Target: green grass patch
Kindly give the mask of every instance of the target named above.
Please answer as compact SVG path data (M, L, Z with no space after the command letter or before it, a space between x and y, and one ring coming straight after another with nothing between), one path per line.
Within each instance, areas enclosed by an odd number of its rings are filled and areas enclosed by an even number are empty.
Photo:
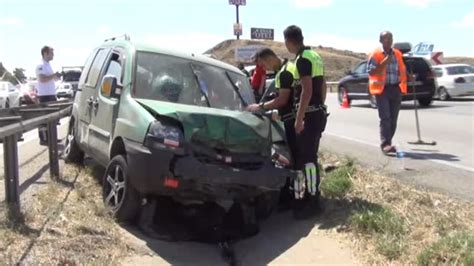
M402 235L406 233L405 226L402 219L396 215L390 210L386 208L378 206L373 206L369 207L362 207L361 210L355 212L351 217L351 222L352 228L361 233L370 234L378 233L381 234L398 235Z
M451 232L460 231L466 230L466 226L460 224L455 215L450 214L448 217L442 216L438 218L436 218L434 223L436 230L439 235L443 237L449 235Z
M351 162L343 166L338 168L331 172L326 175L321 184L321 190L323 194L327 197L334 198L342 198L351 190L353 185L351 180L351 176L355 173L355 169Z
M406 241L405 236L407 232L406 226L401 218L388 209L377 205L372 205L368 206L360 206L359 210L352 214L350 221L351 223L351 228L355 231L364 234L376 236L376 248L379 253L389 259L392 260L399 258L406 248Z
M474 265L474 230L469 232L458 232L442 238L439 241L428 247L419 254L417 258L417 262L419 266L444 264L453 265Z
M378 236L376 242L376 250L382 255L391 260L393 260L399 258L402 254L406 247L406 241L404 237L400 235L396 235L384 234Z

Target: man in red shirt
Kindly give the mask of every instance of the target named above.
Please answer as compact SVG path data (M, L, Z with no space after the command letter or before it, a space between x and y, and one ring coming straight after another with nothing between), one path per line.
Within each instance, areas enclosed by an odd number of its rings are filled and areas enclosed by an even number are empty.
M251 80L251 84L254 91L256 102L259 102L263 93L265 88L266 76L266 72L263 66L257 63L253 74Z

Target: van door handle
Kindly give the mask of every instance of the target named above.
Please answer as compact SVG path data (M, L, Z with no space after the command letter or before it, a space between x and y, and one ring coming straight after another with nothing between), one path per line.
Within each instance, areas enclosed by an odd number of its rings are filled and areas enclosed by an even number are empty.
M99 103L98 99L95 99L92 104L94 110L98 109L99 105Z
M87 104L91 107L92 106L94 101L93 97L91 97L87 100Z

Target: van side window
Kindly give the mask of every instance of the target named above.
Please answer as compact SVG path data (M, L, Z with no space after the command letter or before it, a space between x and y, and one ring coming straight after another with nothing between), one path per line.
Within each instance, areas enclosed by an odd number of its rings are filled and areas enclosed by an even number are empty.
M86 85L92 87L96 87L101 71L108 54L109 50L107 49L103 49L99 50L92 64L88 75L86 79Z
M116 77L118 82L121 84L123 80L122 79L122 66L119 59L120 57L121 56L117 53L114 53L108 66L106 73L106 75L112 75Z
M97 54L98 49L97 51L97 49L91 53L87 59L85 65L84 63L84 68L80 77L79 82L79 87L80 87L84 84L86 79L88 76L91 66L92 63Z

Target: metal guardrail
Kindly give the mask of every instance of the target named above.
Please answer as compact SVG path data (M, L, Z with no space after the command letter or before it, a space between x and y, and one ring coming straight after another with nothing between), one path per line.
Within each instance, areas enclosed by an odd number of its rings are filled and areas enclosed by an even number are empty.
M57 138L57 123L62 118L70 115L72 108L72 102L52 102L35 105L0 110L0 136L3 140L4 160L4 176L6 201L9 211L8 213L11 218L15 219L21 216L20 207L19 175L18 154L18 136L23 133L47 124L50 173L52 180L58 180L60 175L59 166L59 158Z
M328 90L328 92L337 92L338 88L338 86L337 88L339 82L326 82Z

